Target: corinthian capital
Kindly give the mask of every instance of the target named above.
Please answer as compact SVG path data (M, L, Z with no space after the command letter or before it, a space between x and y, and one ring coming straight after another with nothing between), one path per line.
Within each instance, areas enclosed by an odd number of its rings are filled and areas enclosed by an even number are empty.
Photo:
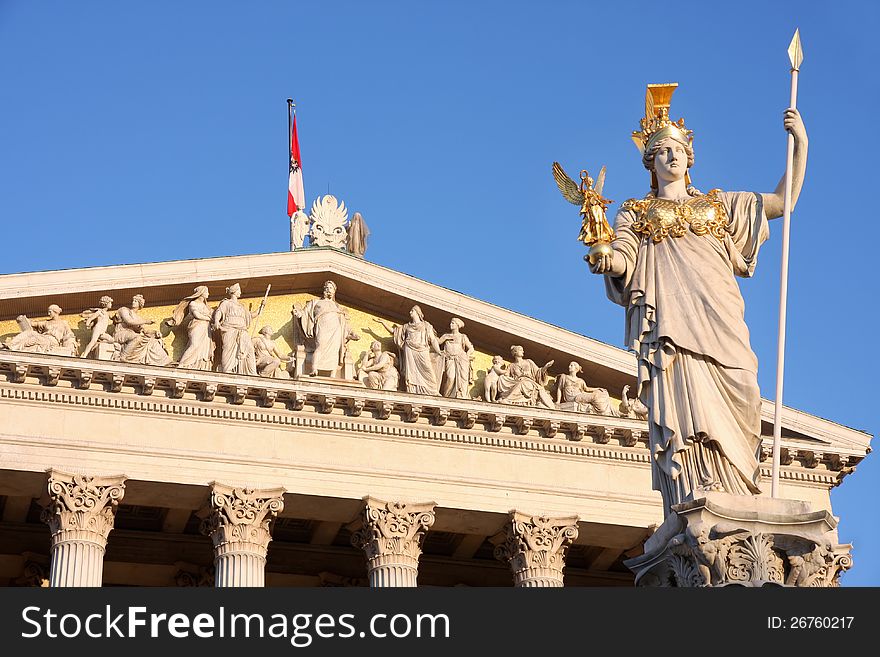
M210 508L201 525L202 533L210 536L215 548L227 543L249 543L266 550L271 539L271 527L276 517L283 509L283 500L284 488L262 489L237 488L214 482L211 491Z
M397 502L386 502L369 496L364 498L365 504L361 519L362 526L353 533L351 541L356 548L363 549L368 560L387 555L402 556L417 560L421 554L421 544L426 530L433 525L435 518L434 509L436 502L408 504Z
M124 495L126 477L122 475L106 477L89 476L62 472L53 469L48 471L48 493L50 500L41 514L41 520L48 524L53 535L63 531L77 531L90 532L100 535L105 542L113 526L117 507Z
M509 562L518 586L534 578L557 580L561 586L566 548L578 537L578 516L556 517L534 516L511 510L502 539L496 546L494 554L500 560Z

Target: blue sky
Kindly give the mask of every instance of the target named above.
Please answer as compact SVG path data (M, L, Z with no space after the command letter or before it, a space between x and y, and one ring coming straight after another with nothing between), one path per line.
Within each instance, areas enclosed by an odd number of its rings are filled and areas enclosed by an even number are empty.
M556 159L570 172L607 165L606 196L619 202L645 193L648 179L629 137L643 110L645 83L678 81L672 109L695 133L694 183L700 188L772 192L783 172L786 148L781 116L789 97L788 42L800 26L805 54L798 99L811 141L807 180L792 222L785 404L876 435L878 426L876 387L868 382L874 359L876 244L874 119L880 96L875 68L879 48L869 37L880 16L874 3L742 2L716 7L714 3L458 2L150 2L16 2L0 1L0 208L5 246L0 273L287 250L285 98L296 98L307 203L329 191L363 214L372 232L367 259L621 347L624 311L606 300L601 280L585 269L576 210L560 197L549 170ZM855 568L842 579L845 585L880 585L880 464L874 454L832 494L842 541L854 543ZM781 221L773 223L754 278L741 283L764 397L774 396Z

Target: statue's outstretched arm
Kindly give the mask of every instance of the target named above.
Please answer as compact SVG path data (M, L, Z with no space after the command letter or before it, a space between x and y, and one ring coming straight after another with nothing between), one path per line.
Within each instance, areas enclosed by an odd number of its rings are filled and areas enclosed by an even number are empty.
M794 136L791 207L794 209L802 187L805 174L807 160L808 140L804 124L799 112L793 108L787 108L784 113L784 128ZM785 175L783 174L774 192L762 194L765 212L768 219L782 217L784 210L784 197Z

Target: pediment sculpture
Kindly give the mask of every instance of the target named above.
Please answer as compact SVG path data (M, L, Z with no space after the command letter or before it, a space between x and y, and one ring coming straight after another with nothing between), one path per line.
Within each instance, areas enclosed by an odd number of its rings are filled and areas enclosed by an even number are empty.
M333 196L328 194L314 201L310 213L311 228L309 232L310 244L314 246L331 247L344 250L346 246L348 231L348 212L344 203L339 201Z
M613 408L608 391L604 388L588 386L586 382L577 375L584 369L578 362L572 361L569 365L568 373L558 375L556 382L556 401L561 410L571 410L596 414L617 416L618 412Z
M20 330L19 334L9 339L3 344L3 348L18 351L37 353L45 353L72 356L76 355L77 341L69 324L65 320L60 318L63 311L57 304L52 304L47 309L48 320L31 322L25 315L19 315L16 320Z
M368 327L353 328L349 310L336 301L337 283L327 279L320 296L292 309L292 335L265 324L255 333L270 291L270 284L257 311L241 302L242 286L237 282L227 287L225 297L215 308L209 304L209 288L200 284L172 308L170 317L160 320L154 311L148 318L143 310L147 304L142 294L135 294L130 304L112 313L113 298L102 295L98 305L80 313L83 320L80 328L89 338L79 357L139 364L274 378L320 377L359 383L368 388L460 399L481 398L494 403L643 418L647 409L636 399L628 399L625 387L618 411L605 389L590 387L578 375L582 366L572 361L568 374L559 374L553 388L552 360L541 367L526 357L522 346L511 346L511 363L496 355L480 379L475 374L475 359L483 358L464 331L465 321L452 316L447 331L439 335L418 304L411 306L408 322L397 324L378 317L372 319L388 331L387 345ZM18 319L20 334L6 340L5 349L77 356L77 339L67 319L61 317L61 308L53 303L46 321L32 322L22 315ZM375 338L355 363L349 351L349 342L359 340L361 330ZM293 347L290 353L282 353L283 347L275 342L280 336ZM163 334L160 326L173 333L175 358L171 353L172 336ZM471 397L476 383L481 394Z
M293 362L295 379L304 376L324 376L350 380L354 378L354 366L346 344L353 340L359 340L360 336L351 329L347 310L335 301L337 286L333 280L324 282L322 298L309 300L302 308L294 306L292 310L294 331L295 358Z

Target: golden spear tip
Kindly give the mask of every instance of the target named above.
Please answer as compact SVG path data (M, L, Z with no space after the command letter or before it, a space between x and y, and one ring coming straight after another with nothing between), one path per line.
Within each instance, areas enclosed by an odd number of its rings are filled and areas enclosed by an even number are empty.
M788 48L788 53L793 71L798 71L803 60L803 53L799 33L799 28L797 28Z

